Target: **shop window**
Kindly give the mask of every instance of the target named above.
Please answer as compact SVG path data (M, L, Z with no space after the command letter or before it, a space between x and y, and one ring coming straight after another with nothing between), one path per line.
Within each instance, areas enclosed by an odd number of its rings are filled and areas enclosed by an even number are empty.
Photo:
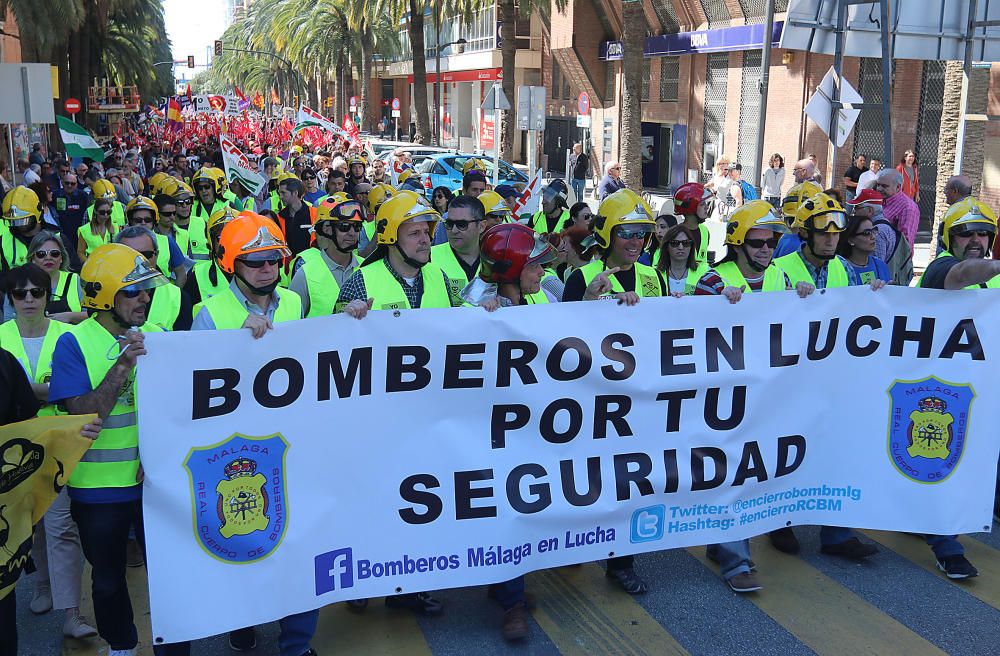
M660 77L659 100L662 102L678 102L679 70L680 58L677 56L667 56L660 59Z

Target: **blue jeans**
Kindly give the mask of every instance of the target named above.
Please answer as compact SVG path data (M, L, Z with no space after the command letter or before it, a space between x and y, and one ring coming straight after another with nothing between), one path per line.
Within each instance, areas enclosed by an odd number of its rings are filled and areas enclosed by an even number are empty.
M301 656L309 650L311 640L317 627L319 610L313 610L288 616L279 620L280 629L279 640L279 646L280 656ZM191 642L181 642L154 646L154 656L191 656Z
M583 200L585 191L586 183L586 179L577 179L573 178L575 179L571 179L571 185L573 190L576 197L576 201L579 202Z
M525 585L525 580L524 576L519 576L514 579L507 581L494 584L491 587L496 599L505 611L524 601Z
M750 558L750 546L749 539L745 539L726 543L708 545L706 551L710 558L718 561L723 579L727 580L739 574L750 572L749 562Z
M956 535L928 535L925 535L926 543L931 547L934 554L937 559L942 559L951 556L964 555L964 548L958 540Z

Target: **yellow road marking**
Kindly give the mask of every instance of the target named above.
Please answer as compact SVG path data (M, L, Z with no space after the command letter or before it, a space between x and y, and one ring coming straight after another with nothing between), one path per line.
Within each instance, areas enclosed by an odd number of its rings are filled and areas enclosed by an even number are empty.
M979 577L954 582L968 593L995 608L1000 609L1000 551L972 538L962 536L958 539L964 545L967 557L979 571ZM861 532L920 567L937 575L943 579L950 580L936 567L936 559L931 549L922 538L908 534L871 530L865 530Z
M311 645L323 656L334 654L350 654L358 656L373 655L430 656L431 650L412 611L404 609L387 609L382 599L370 599L368 608L362 614L348 610L346 603L339 603L323 608L320 613L319 625Z
M804 644L821 656L840 656L845 653L879 655L901 653L911 653L925 655L945 653L898 621L797 557L779 553L770 546L765 536L753 539L753 559L758 565L757 575L764 589L759 592L746 594L746 598L757 606ZM706 559L704 546L687 549L696 558L715 573L719 567Z
M606 579L602 568L593 563L576 568L563 568L532 573L527 576L527 587L537 600L537 608L532 612L536 621L559 649L561 654L576 655L612 654L626 656L643 656L647 654L659 656L684 655L688 653L641 605Z

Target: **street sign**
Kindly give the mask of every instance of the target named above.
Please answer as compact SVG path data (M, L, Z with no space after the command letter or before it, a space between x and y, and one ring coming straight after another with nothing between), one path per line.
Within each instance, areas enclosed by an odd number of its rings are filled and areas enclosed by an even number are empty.
M65 111L69 114L74 115L81 111L81 104L79 100L75 98L68 98L64 103L64 107Z
M817 90L810 99L805 108L805 114L813 120L838 148L844 145L860 114L861 109L839 109L836 138L829 133L833 109L832 102L835 86L835 70L831 67L821 82ZM841 77L841 103L858 104L863 102L862 96L850 85L846 78Z
M545 120L546 88L538 86L523 86L518 86L517 128L521 130L544 130Z
M395 109L391 110L391 115L393 118L397 118L401 117L401 111L398 109Z
M480 123L480 148L485 151L495 149L495 124L493 120L483 119Z
M589 115L578 114L576 118L576 126L583 128L591 128L591 116Z
M394 111L399 111L401 107L399 98L394 97L392 100L391 105L391 109Z
M490 87L482 104L481 108L488 111L492 111L498 109L506 111L510 111L511 107L510 103L504 94L499 84L495 84Z
M591 107L589 95L585 92L581 92L578 97L578 113L581 115L589 115Z
M350 108L353 110L357 105L357 97L355 96L351 96L349 102Z

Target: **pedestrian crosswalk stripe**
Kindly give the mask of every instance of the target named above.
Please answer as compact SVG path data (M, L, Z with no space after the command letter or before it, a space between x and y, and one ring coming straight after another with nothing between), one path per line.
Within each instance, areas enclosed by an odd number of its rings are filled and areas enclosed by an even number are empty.
M419 656L431 654L431 650L413 612L405 609L388 609L381 598L370 600L368 608L362 613L351 612L345 603L338 603L322 608L318 626L312 645L321 655L349 654L353 656L380 655Z
M964 591L996 609L1000 608L1000 552L978 540L964 535L958 538L965 548L967 558L979 571L979 577L956 582ZM903 533L897 533L873 530L866 530L861 532L914 564L947 580L944 574L937 568L935 556L923 538Z
M614 654L624 656L642 656L653 653L659 656L684 655L688 652L635 600L606 579L602 568L593 563L574 568L562 568L537 572L527 575L527 588L536 597L537 607L533 612L534 619L557 647L561 654L570 655Z
M758 566L757 575L763 587L760 592L746 594L745 598L754 604L805 645L821 656L840 656L846 652L874 654L946 654L942 650L848 589L810 565L800 557L782 554L771 547L765 535L752 540L752 557ZM718 573L718 566L706 559L704 547L692 547L687 551L713 571Z

